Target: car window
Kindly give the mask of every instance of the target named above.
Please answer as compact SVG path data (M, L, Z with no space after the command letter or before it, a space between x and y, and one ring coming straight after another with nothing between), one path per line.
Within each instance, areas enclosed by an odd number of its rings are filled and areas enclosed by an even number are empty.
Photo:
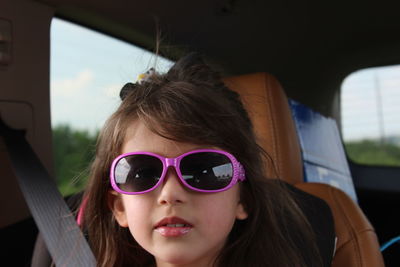
M342 132L345 146L348 157L356 163L372 165L400 166L400 65L393 66L369 68L355 72L348 76L344 81L341 88L341 104Z
M51 26L51 72L50 76L51 84L50 88L51 102L51 117L53 133L53 146L56 178L59 188L64 196L80 190L85 183L88 173L88 166L93 157L96 138L99 130L107 118L116 108L120 102L119 97L119 91L126 82L135 82L139 74L145 72L156 62L157 70L162 72L168 69L172 62L162 57L157 57L152 53L130 44L81 26L54 17Z

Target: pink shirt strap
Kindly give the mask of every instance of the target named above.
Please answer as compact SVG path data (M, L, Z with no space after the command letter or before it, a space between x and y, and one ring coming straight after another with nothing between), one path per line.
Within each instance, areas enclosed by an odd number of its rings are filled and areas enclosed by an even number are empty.
M88 198L86 198L88 197L84 198L80 206L77 217L77 223L80 227L82 224L84 211L87 204Z

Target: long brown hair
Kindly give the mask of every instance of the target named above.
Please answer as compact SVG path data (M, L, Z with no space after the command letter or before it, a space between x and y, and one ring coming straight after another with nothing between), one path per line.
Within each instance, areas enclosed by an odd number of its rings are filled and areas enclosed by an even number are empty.
M198 55L191 54L179 60L166 74L154 74L141 84L127 84L121 92L123 100L117 111L109 118L100 134L97 146L96 157L92 165L89 183L85 192L85 197L88 201L85 210L84 224L87 230L90 243L98 262L98 266L150 266L154 264L154 258L137 243L126 228L121 228L115 220L111 211L107 204L107 193L110 189L109 176L109 168L112 161L121 151L128 125L135 120L140 120L151 130L163 137L182 142L219 147L233 154L243 165L246 171L246 181L240 184L241 200L249 216L246 220L236 222L229 236L228 241L214 263L215 266L320 266L321 262L311 227L289 192L275 179L265 178L265 163L266 153L257 145L252 124L240 100L239 95L226 87L218 74L202 61ZM273 168L271 164L266 167Z

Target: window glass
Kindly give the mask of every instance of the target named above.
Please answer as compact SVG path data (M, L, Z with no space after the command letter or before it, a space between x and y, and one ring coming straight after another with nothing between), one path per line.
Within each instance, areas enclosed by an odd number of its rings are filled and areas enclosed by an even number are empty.
M54 18L51 27L51 84L50 88L51 102L51 115L53 134L53 146L55 161L56 178L61 192L65 195L70 194L82 189L88 174L88 166L94 155L95 141L99 130L107 118L117 107L120 102L119 97L119 91L126 82L135 82L138 75L145 72L156 62L157 70L161 72L165 71L171 66L172 62L133 45L69 22Z
M373 165L400 166L400 66L390 66L386 67L379 67L366 69L358 71L348 76L342 83L341 94L342 132L346 150L350 159L357 163Z

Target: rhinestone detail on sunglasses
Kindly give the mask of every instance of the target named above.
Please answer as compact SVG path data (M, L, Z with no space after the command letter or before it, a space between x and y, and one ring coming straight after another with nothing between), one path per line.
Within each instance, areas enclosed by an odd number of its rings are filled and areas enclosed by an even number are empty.
M245 172L243 167L232 154L224 151L211 149L200 149L187 152L175 158L166 158L157 154L149 152L132 152L123 154L114 159L111 167L110 176L111 185L114 190L123 194L143 194L151 191L158 187L163 181L170 166L174 167L177 175L183 185L188 188L198 192L211 193L225 191L232 187L239 181L245 180ZM124 183L130 179L132 187L142 187L141 190L133 190L129 191L124 188ZM213 160L219 162L219 165L213 166L206 166L211 164ZM140 173L151 177L142 179ZM142 166L144 162L150 166ZM136 167L134 161L139 162ZM136 172L130 171L135 168ZM182 169L185 173L182 176ZM133 178L131 172L135 174Z

